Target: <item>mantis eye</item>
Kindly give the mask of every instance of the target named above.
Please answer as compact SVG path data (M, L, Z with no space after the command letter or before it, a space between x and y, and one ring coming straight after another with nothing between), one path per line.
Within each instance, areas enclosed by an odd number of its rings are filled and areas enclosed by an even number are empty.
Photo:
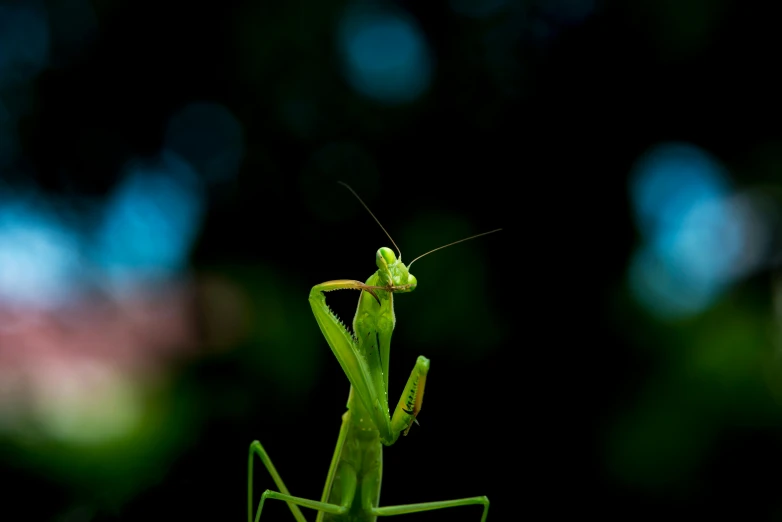
M390 265L396 262L396 257L393 251L386 247L381 247L378 252L382 257L388 265Z
M410 274L408 276L408 284L411 285L410 288L411 291L415 289L417 285L417 279L414 275Z

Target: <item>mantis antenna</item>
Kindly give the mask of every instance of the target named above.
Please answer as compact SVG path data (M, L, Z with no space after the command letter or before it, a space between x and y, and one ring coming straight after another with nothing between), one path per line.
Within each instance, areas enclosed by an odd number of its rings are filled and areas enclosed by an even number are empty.
M487 235L496 232L503 230L500 228L494 230L482 233L465 238L442 246L438 247L423 254L417 257L407 265L408 269L410 268L415 261L425 256L434 252L456 244Z
M397 250L399 254L399 259L401 262L401 251L392 238L376 217L365 203L351 187L345 183L341 181L336 181L340 184L346 187L358 200L370 214L387 236L391 242Z

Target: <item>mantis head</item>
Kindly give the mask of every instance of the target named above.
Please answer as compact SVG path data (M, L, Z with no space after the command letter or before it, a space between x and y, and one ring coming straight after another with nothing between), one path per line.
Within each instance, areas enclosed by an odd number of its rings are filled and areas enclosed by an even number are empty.
M383 290L395 293L412 292L417 286L417 279L409 273L409 269L415 261L431 253L462 242L502 230L497 229L472 236L433 249L417 257L406 266L401 260L401 251L386 230L364 202L352 188L344 182L338 181L338 183L346 187L360 202L385 233L399 253L399 260L391 248L382 247L377 251L376 262L381 285L377 287L364 286L366 290ZM379 301L378 297L373 293L374 298Z
M394 251L386 247L382 247L377 251L376 258L376 262L378 269L378 275L383 286L401 287L399 288L394 288L393 292L410 292L416 289L417 284L417 280L414 275L410 274L408 269L402 261L396 257Z

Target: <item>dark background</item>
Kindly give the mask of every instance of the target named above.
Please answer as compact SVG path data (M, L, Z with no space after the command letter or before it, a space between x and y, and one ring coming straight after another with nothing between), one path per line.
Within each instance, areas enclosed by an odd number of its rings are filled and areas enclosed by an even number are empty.
M305 298L313 284L336 278L366 279L374 270L374 251L389 240L338 180L352 184L402 249L404 261L442 244L501 226L504 231L438 253L416 263L417 291L397 298L390 395L394 403L419 353L433 361L420 423L385 452L382 505L487 495L492 501L489 520L583 516L642 519L677 514L775 520L781 513L779 469L782 464L775 279L782 135L779 130L778 13L761 3L686 1L612 1L248 2L193 2L0 2L0 204L0 269L10 273L0 289L0 457L4 513L29 520L241 520L245 515L247 446L256 438L265 445L292 494L319 499L348 393L348 383L318 330ZM736 191L762 195L770 244L758 261L694 313L666 315L634 294L629 283L634 252L645 242L630 196L640 156L673 141L704 152L721 164ZM352 10L362 7L416 27L432 58L427 88L403 101L361 91L345 72L338 31ZM50 239L8 233L29 224L14 205L48 212L52 222L86 239L72 248L79 264L63 302L16 300L6 289L40 270L51 257L44 247L19 266L9 254ZM172 184L190 189L197 212L164 199L168 185L142 184L152 203L131 206L112 237L126 275L117 291L113 266L90 242L100 228L102 210L133 171L164 172L190 172ZM405 516L411 520L479 520L478 507ZM328 294L339 316L351 320L357 294ZM184 237L179 264L157 254ZM269 503L266 518L292 520L284 504ZM260 464L256 463L256 492L274 485ZM390 39L372 52L393 57L403 43Z

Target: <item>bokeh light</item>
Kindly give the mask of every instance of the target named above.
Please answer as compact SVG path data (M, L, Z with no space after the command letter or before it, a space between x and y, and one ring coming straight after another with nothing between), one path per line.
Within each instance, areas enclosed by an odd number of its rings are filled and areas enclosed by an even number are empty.
M48 0L46 4L51 30L51 59L53 67L63 67L73 62L78 61L94 42L97 35L98 23L96 13L88 0Z
M489 16L501 12L508 2L507 0L449 0L449 4L452 10L461 15L479 18Z
M563 25L576 25L584 22L596 9L598 4L597 0L544 0L536 3L547 21Z
M0 88L20 85L28 81L44 69L48 63L50 40L49 29L46 12L43 8L32 3L6 3L0 4Z
M481 249L473 240L432 253L417 261L411 270L418 279L417 295L424 296L420 299L407 299L399 297L407 302L396 312L402 320L413 322L416 317L427 317L426 327L396 334L404 343L421 342L427 346L433 358L441 358L447 353L448 358L477 361L496 350L505 333L497 320L497 311L494 304L484 300L486 296L480 290L485 287L488 276L480 254ZM439 246L473 235L479 231L456 215L433 215L421 210L411 220L412 224L404 228L398 238L400 245L404 245L406 262ZM438 306L434 309L427 297L437 295ZM482 238L487 242L498 237ZM458 285L448 283L453 281L459 281Z
M198 231L205 202L205 193L198 177L189 165L172 153L162 155L159 161L149 164L136 163L128 166L124 178L106 205L103 221L98 229L93 254L97 262L109 275L113 282L121 285L137 277L169 277L182 271L186 265L190 249Z
M726 169L712 156L693 145L682 143L664 143L656 146L644 154L635 165L630 182L630 193L637 224L645 242L636 253L630 268L631 287L638 299L653 312L669 318L689 315L704 310L738 277L743 276L747 270L758 265L766 254L768 230L761 215L753 210L752 199L734 197Z
M133 383L120 371L95 361L86 360L65 370L60 362L48 360L39 369L44 386L37 389L31 405L44 432L61 441L82 445L88 445L121 438L136 428L142 417L142 408L138 386Z
M728 194L729 184L727 172L719 162L704 151L692 145L683 143L666 143L654 147L643 155L634 166L631 180L630 191L637 223L642 234L650 239L664 235L671 229L675 227L688 212L699 205L716 201Z
M518 96L527 86L523 79L523 65L517 60L515 55L520 43L524 38L528 23L525 15L517 9L504 16L502 23L486 32L484 36L485 58L486 62L490 67L490 72L503 93L509 96Z
M334 183L335 179L342 180L361 192L368 202L377 194L379 173L377 165L371 154L364 148L354 142L333 142L325 145L314 151L304 165L299 179L299 183L304 193L308 209L320 219L335 222L361 211L360 204L335 204L335 201L349 202L352 197L344 188Z
M432 60L428 46L419 27L410 16L390 8L366 7L354 7L347 10L340 22L338 44L346 77L351 86L362 95L379 102L392 105L414 101L422 95L429 85L432 75Z
M223 105L201 102L188 105L174 115L169 122L165 138L166 147L186 161L211 182L218 182L233 178L244 155L244 139L241 125L234 115Z
M14 192L5 186L0 196L0 302L8 304L41 307L46 308L63 304L73 297L73 289L80 276L80 263L81 239L75 231L67 227L51 206L35 191L29 190L24 193Z

